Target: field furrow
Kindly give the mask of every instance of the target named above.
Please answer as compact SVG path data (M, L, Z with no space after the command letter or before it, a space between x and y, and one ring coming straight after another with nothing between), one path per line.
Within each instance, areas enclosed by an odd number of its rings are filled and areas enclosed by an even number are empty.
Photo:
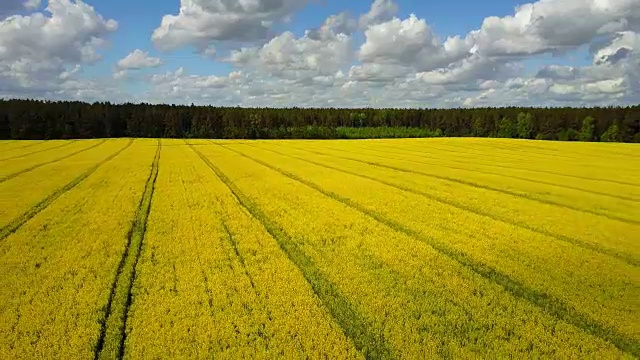
M390 351L382 339L371 331L367 326L362 316L355 311L344 297L316 266L313 262L297 245L294 241L240 191L226 175L208 159L198 152L208 165L225 184L244 208L263 225L270 235L275 239L282 250L286 253L288 258L301 272L306 280L311 286L315 294L323 303L348 337L353 341L358 350L367 358L387 358L391 357Z
M195 151L180 142L169 141L163 150L155 193L133 291L124 352L124 358L200 358L223 357L297 358L306 356L347 358L359 356L353 346L320 303L298 269L290 262L261 222L239 204L234 195Z
M403 142L391 141L379 142L385 146L389 145L400 150L408 150L420 154L432 154L446 160L464 161L468 164L474 164L510 169L510 171L525 171L535 174L543 174L611 184L616 185L639 186L637 179L633 174L640 172L640 163L631 160L627 157L616 157L614 163L610 160L604 161L597 161L587 156L583 156L579 162L571 158L565 160L548 156L536 157L529 153L516 152L497 148L483 139L463 139L444 141L433 139L433 141L415 140ZM566 148L564 154L573 154L573 148L579 144L565 144ZM616 166L616 162L625 165L624 167ZM491 141L498 141L496 138Z
M130 223L138 206L155 148L152 141L138 140L109 162L105 163L78 185L63 194L0 244L0 262L1 270L0 285L3 289L0 299L0 351L5 357L17 359L50 358L92 358L97 344L113 278L126 244ZM119 172L128 176L112 176ZM118 142L120 149L126 144Z
M407 150L398 146L377 145L357 148L365 149L374 154L389 154L393 156L403 156L418 163L456 170L463 170L485 174L501 176L508 182L508 178L548 185L556 187L585 192L617 199L640 202L640 197L628 196L639 191L636 187L625 185L616 184L606 180L589 180L583 179L579 182L574 181L570 175L564 175L541 173L533 170L517 169L512 166L481 163L481 160L461 160L448 158L446 153L430 153ZM608 184L603 187L603 182Z
M51 164L66 159L83 152L94 148L104 143L107 140L88 140L75 142L69 146L61 149L51 150L41 156L25 159L16 159L10 162L4 163L2 168L0 170L0 183L6 181L43 166Z
M145 234L147 221L157 178L162 144L158 141L157 149L144 190L127 236L127 243L117 268L116 275L112 284L104 318L101 322L102 325L95 352L95 359L107 359L122 358L124 351L126 325L129 307L131 303L131 290L135 278L137 265Z
M316 140L110 139L0 142L0 329L0 357L14 359L53 358L76 359L376 359L483 358L640 359L640 159L637 145L468 138L436 138L432 139ZM354 129L366 135L371 128Z
M499 177L482 174L473 175L470 171L460 171L452 169L446 170L439 170L421 163L404 158L382 155L375 155L362 152L331 147L305 146L305 150L342 159L355 160L366 164L403 172L430 177L436 179L450 182L530 200L539 203L599 216L624 223L640 225L640 207L636 201L625 201L618 199L607 199L600 197L589 197L589 194L580 193L576 194L566 191L552 193L553 189L547 185L527 184L511 180L506 182L500 181Z
M318 166L244 145L236 145L229 148L244 156L300 181L333 198L357 209L394 229L432 245L435 249L533 303L567 321L612 341L622 344L640 339L640 329L635 324L640 323L640 318L625 322L631 315L640 313L640 308L632 300L640 297L640 289L628 286L640 279L640 269L591 251L573 248L571 244L559 243L554 239L519 229L443 205L390 186ZM584 292L592 292L592 297L585 299ZM538 262L541 256L545 256L546 262Z
M19 140L0 140L0 150L5 151L12 148L16 147L27 146L27 141L20 142Z
M254 144L244 144L252 147L300 160L304 162L376 182L404 191L412 193L441 204L448 205L462 211L467 212L526 230L580 247L613 257L634 266L640 266L640 251L637 257L628 253L629 248L618 244L621 250L616 250L596 242L591 242L572 235L565 235L551 231L541 224L532 224L526 221L519 221L512 216L503 215L472 203L460 201L461 197L455 197L435 191L426 191L430 187L422 186L402 181L402 173L392 174L387 171L361 165L356 162L342 161L326 156L321 157L301 150L276 146L258 146Z
M51 141L43 142L42 145L38 146L37 149L29 147L28 150L19 149L10 153L7 157L0 158L0 162L23 158L31 156L52 150L64 147L69 146L76 141L71 140L67 141L59 140L53 140Z
M0 240L2 240L17 230L25 223L56 200L66 192L74 188L97 170L102 165L114 158L131 145L133 141L115 153L104 159L71 181L61 188L56 190L45 198L40 201L21 215L15 218L0 229Z
M583 244L598 251L615 255L633 264L637 264L640 259L640 245L637 225L622 223L602 217L544 204L532 204L530 200L467 186L404 171L400 171L368 164L359 161L327 155L284 143L270 143L269 149L291 154L335 168L384 181L403 188L419 192L430 197L434 200L514 225L555 237L559 240L577 244Z
M20 141L4 141L0 142L2 146L3 155L12 155L14 154L9 152L20 149L25 149L33 146L47 143L43 140L24 140Z
M527 349L537 354L557 354L579 351L589 352L611 349L613 345L586 333L580 328L567 323L547 313L527 300L515 296L493 281L479 276L467 267L436 251L426 244L380 221L373 221L371 216L302 182L225 149L207 147L201 151L226 174L246 196L294 240L364 317L374 333L382 333L395 355L416 356L421 351L443 355L516 353ZM572 333L567 337L579 342L583 339L594 346L587 349L576 343L557 343L543 350L527 340L527 334L549 341L548 336L558 340L558 331ZM521 327L512 328L500 320L503 316L530 329L524 334ZM484 295L477 297L468 293L465 288ZM504 331L512 334L505 338L496 335ZM554 337L548 330L554 328ZM448 327L453 323L457 324L455 328ZM456 276L447 276L452 271ZM321 218L312 215L323 214Z
M91 150L82 153L72 158L41 167L35 170L4 182L0 184L0 230L0 238L6 237L8 233L13 231L32 216L60 195L76 185L88 176L100 166L131 144L134 140L113 140Z
M514 141L507 139L475 139L470 145L477 145L474 147L502 149L512 152L516 152L528 154L532 151L537 151L541 150L544 158L548 155L553 155L575 160L586 162L587 159L603 160L620 160L620 157L638 161L635 152L636 145L620 143L616 144L581 142L565 143L567 142L552 142L548 141L544 142L525 140L520 140ZM470 143L460 138L454 141L458 144ZM567 151L568 145L572 151Z

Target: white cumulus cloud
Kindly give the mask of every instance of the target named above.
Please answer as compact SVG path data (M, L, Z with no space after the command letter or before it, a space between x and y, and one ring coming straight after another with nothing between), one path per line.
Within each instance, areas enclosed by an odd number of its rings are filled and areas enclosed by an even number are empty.
M105 19L95 11L93 7L81 1L61 0L49 0L45 12L37 12L26 15L14 15L0 21L0 91L21 96L35 94L41 95L58 91L64 82L69 82L80 70L80 65L95 63L102 58L100 51L107 42L107 37L119 27L115 20ZM36 6L39 2L27 2L28 6Z
M149 56L149 53L143 51L139 49L136 49L118 62L117 64L118 68L123 69L135 69L152 68L160 66L162 63L161 59L159 58Z
M218 41L249 41L266 38L267 34L273 23L283 21L296 10L306 4L308 0L240 0L236 1L220 0L181 0L180 12L176 15L167 15L163 17L160 26L153 32L152 39L156 46L163 50L172 50L187 46L194 46L199 50L203 51L209 46Z
M638 30L640 26L640 0L541 0L537 2L525 4L516 8L514 15L503 17L489 17L484 20L480 29L472 32L469 36L473 38L480 53L489 56L509 56L518 55L523 56L548 52L564 52L592 42L598 36L608 35L627 30Z
M443 43L433 31L426 21L412 14L405 20L395 18L389 21L372 26L365 31L366 42L361 46L359 53L360 60L365 63L396 64L414 68L419 71L426 71L446 66L451 63L470 55L472 44L457 37L448 38Z
M391 0L375 0L372 4L369 12L361 16L359 21L359 25L361 29L366 29L371 26L390 20L398 11L398 7L396 3Z
M640 0L541 0L520 5L508 16L477 19L480 26L471 32L443 36L421 14L400 15L399 7L393 0L372 0L366 14L335 13L319 24L311 24L301 33L286 24L310 0L180 0L179 12L162 17L151 39L157 49L169 52L195 48L199 61L224 62L232 70L207 74L206 67L200 67L201 75L193 75L186 65L177 64L177 70L149 75L140 72L135 81L147 81L149 91L129 95L119 81L139 69L160 67L163 61L138 48L112 65L114 72L102 78L84 79L85 69L100 62L110 35L119 28L117 21L103 18L94 8L80 0L48 0L43 11L38 0L0 0L0 96L31 96L43 98L101 99L255 106L345 106L424 107L536 105L548 106L634 104L640 99ZM585 63L575 59L586 55L589 61ZM543 65L535 65L539 59L544 59ZM405 14L413 9L402 9Z
M352 29L345 25L347 23L346 19L338 19L333 15L325 21L320 28L307 31L304 36L298 38L292 32L284 32L261 47L245 48L232 52L228 61L240 67L249 67L265 73L292 78L312 78L318 75L333 75L352 60L353 49L351 36L347 34Z

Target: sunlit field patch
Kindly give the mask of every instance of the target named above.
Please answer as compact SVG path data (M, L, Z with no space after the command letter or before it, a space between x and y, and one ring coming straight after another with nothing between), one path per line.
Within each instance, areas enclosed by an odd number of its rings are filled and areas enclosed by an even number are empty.
M132 139L11 142L0 142L0 337L0 354L7 358L390 358L473 357L640 358L640 147L630 144L572 143L495 139L437 139L342 141L269 141Z

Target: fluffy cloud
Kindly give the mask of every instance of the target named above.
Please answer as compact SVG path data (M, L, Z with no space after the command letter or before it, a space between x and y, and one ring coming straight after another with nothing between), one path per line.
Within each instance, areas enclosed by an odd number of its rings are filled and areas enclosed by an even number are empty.
M168 15L164 16L159 27L153 32L152 39L156 46L163 50L172 50L189 45L193 46L202 51L212 44L218 41L249 41L266 38L269 30L274 22L283 21L296 10L306 4L308 0L241 0L237 1L221 0L181 0L179 15Z
M274 38L262 47L246 48L231 53L228 61L239 67L248 67L271 75L298 79L302 80L321 75L333 75L351 61L353 51L350 33L354 28L350 26L347 17L342 14L327 19L320 28L306 32L304 36L297 38L290 32L286 32Z
M45 12L33 12L39 1L0 0L0 32L0 96L31 96L47 98L99 99L254 106L328 106L425 107L532 105L600 105L637 103L640 96L640 0L543 0L518 6L510 16L485 18L478 30L449 37L440 37L424 18L414 15L397 18L398 6L391 0L373 0L367 14L352 16L345 12L328 17L322 24L299 35L291 31L272 32L309 0L182 0L178 14L165 16L151 39L159 49L169 51L187 46L195 48L205 60L230 63L234 70L227 74L193 75L185 68L149 76L141 74L137 79L148 82L150 90L146 93L126 94L117 82L136 69L157 67L163 62L138 49L116 63L113 76L105 79L84 79L82 70L98 61L109 34L116 30L117 22L103 18L82 1L50 0ZM584 65L566 66L567 55L575 55L588 51L591 61ZM559 63L532 68L541 55Z
M36 12L26 16L14 15L0 21L0 91L21 95L34 95L52 93L61 90L61 85L70 81L81 69L81 65L94 63L102 58L99 51L106 42L106 37L118 28L117 21L104 19L90 6L81 1L59 0L50 0L45 13ZM34 1L28 4L37 5Z
M545 67L539 70L536 77L550 82L549 91L557 98L566 101L573 101L577 99L590 100L603 100L612 99L626 103L637 102L640 97L640 34L628 31L615 34L611 40L598 48L593 49L593 56L592 65L580 67L562 66L553 65Z
M121 79L126 78L131 70L139 70L147 68L156 68L162 64L162 60L159 58L149 56L149 53L143 51L139 49L136 49L118 62L117 65L116 70L113 75L114 79Z
M225 76L190 75L183 67L175 71L154 75L149 79L152 89L149 93L145 95L149 102L160 103L166 102L175 103L188 103L221 105L236 104L250 106L276 106L280 103L287 102L287 98L279 95L285 95L291 90L290 85L283 81L248 74L241 71L234 71Z
M390 20L398 11L398 6L391 0L375 0L373 3L369 12L361 16L359 21L359 25L361 29L366 29L371 26Z
M640 0L540 0L540 1L523 5L517 8L514 15L501 18L495 17L489 17L484 20L480 29L472 32L470 36L476 44L476 50L483 55L492 56L521 56L551 52L564 52L592 42L596 37L613 34L620 31L631 30L637 31L640 27Z
M153 90L144 95L145 101L156 103L168 102L222 105L236 104L241 106L274 107L296 106L305 107L329 106L336 107L365 107L370 106L391 107L444 106L450 100L451 106L456 105L448 96L445 89L439 86L433 86L427 89L421 81L413 79L402 79L371 86L365 82L349 80L349 76L340 71L334 75L308 77L305 81L271 76L257 72L235 71L226 76L191 75L184 69L152 76L149 80Z
M573 94L578 95L589 95L602 94L611 95L622 94L626 88L625 80L622 78L617 78L615 79L605 80L584 84L566 84L556 83L550 86L549 90L553 93L561 95Z
M117 66L121 69L135 69L152 68L160 66L162 63L161 59L153 57L150 57L148 52L145 52L139 49L136 49L118 62Z
M569 102L578 104L588 101L594 104L633 102L640 98L640 56L640 37L637 32L640 27L640 0L541 0L517 8L512 16L485 18L481 28L463 36L453 36L441 41L424 19L411 15L403 20L395 18L385 21L371 21L365 31L365 41L358 53L360 63L352 67L346 87L354 88L363 82L371 86L405 83L411 79L431 88L445 89L441 104L478 105L543 104ZM593 56L593 65L581 67L551 66L540 69L534 78L523 77L524 69L518 62L539 54L550 53L557 56L585 45L589 45ZM373 10L375 3L370 14L379 13ZM360 20L370 18L368 14Z
M507 79L514 76L519 72L519 68L513 64L497 62L491 59L474 54L472 56L451 64L448 67L430 71L418 73L416 76L426 83L442 85L457 84L485 83L486 80Z
M97 61L100 57L96 51L105 43L104 37L117 29L118 23L113 20L105 20L90 6L81 1L73 2L69 0L50 0L46 11L50 14L36 13L26 16L13 16L0 22L0 61L17 61L22 59L53 60L60 60L66 62L86 62Z
M244 77L244 74L240 72L233 72L226 76L205 76L187 75L185 69L180 67L177 71L153 75L150 79L150 83L154 85L157 92L173 96L186 96L190 98L201 96L206 96L207 90L224 89L234 85Z
M322 25L317 29L307 31L307 35L311 38L316 40L320 39L333 37L336 34L340 34L351 35L357 28L357 24L356 20L350 17L346 12L342 12L342 13L328 17Z
M449 38L443 43L437 37L424 19L420 19L412 14L409 18L402 20L395 18L389 21L372 26L365 31L366 41L361 47L359 53L360 60L364 63L392 64L406 66L419 71L427 71L446 66L469 55L473 44L458 37Z
M631 58L633 55L638 56L638 51L640 51L640 34L629 31L620 32L615 35L610 43L604 45L595 52L594 59L594 64L598 65L603 64L617 64L617 63Z
M410 70L406 67L401 65L372 63L367 63L365 64L352 66L348 74L349 80L353 81L375 83L385 83L392 82L398 79L408 78Z

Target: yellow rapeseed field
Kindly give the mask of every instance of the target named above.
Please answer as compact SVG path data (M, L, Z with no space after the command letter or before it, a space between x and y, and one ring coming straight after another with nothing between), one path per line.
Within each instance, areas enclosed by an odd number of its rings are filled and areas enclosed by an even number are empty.
M331 141L253 141L126 139L57 141L0 141L0 354L7 359L60 358L69 359L346 358L394 359L453 358L640 358L640 146L629 144L571 143L497 139L442 139Z

